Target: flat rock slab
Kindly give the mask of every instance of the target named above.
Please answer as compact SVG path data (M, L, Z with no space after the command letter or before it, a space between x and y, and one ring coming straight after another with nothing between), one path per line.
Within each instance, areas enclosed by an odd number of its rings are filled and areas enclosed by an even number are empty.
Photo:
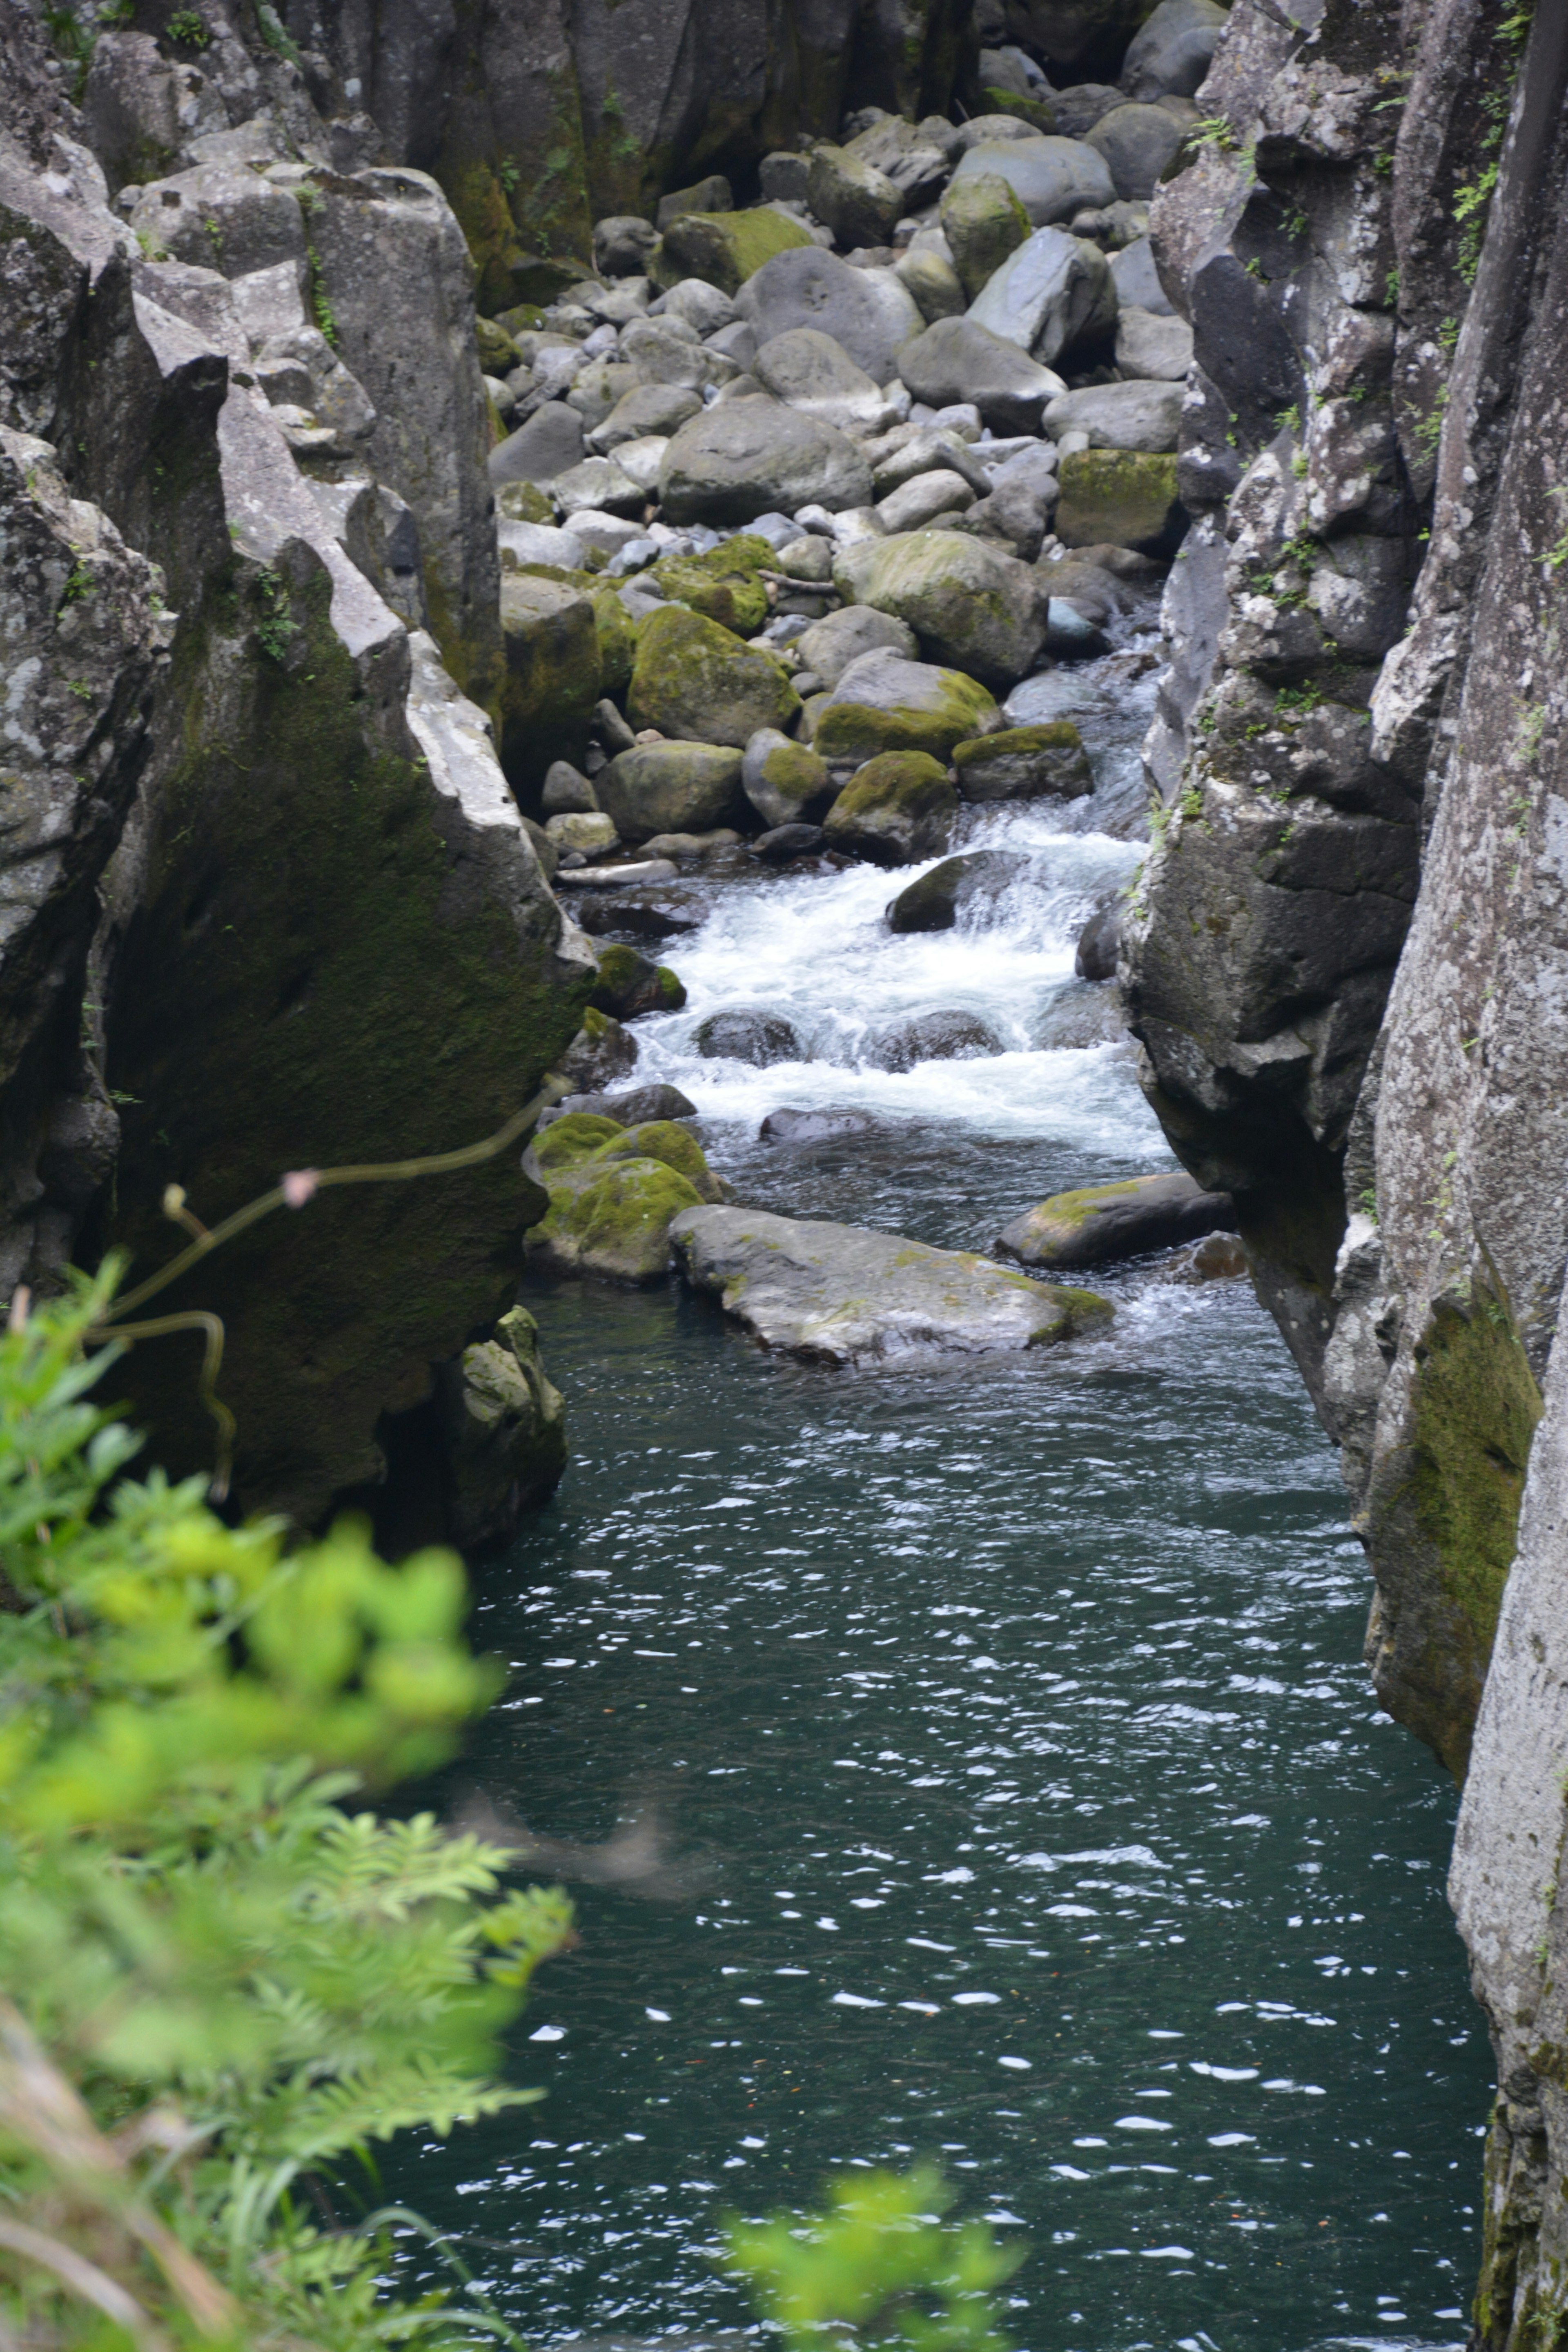
M1193 1242L1216 1232L1235 1233L1237 1222L1231 1195L1205 1192L1189 1174L1177 1173L1145 1177L1054 1195L1007 1226L995 1244L999 1254L1029 1265L1074 1271Z
M938 1250L902 1237L827 1222L795 1221L739 1207L685 1210L670 1225L670 1242L677 1265L693 1287L720 1296L722 1305L766 1346L842 1365L884 1363L916 1352L1014 1353L1056 1343L1112 1313L1109 1303L1088 1292L1043 1286L975 1255Z

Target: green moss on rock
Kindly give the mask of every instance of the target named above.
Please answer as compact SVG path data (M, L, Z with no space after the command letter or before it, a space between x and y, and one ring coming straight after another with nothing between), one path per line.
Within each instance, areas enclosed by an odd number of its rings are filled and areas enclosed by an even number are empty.
M919 751L891 751L875 757L857 772L826 814L824 830L830 844L882 864L911 863L942 849L958 809L957 797L940 761Z
M500 693L500 756L510 780L526 786L534 782L553 760L577 750L601 691L598 625L592 597L566 577L548 578L538 572L514 572L502 576L501 614L506 665Z
M1066 719L1006 730L954 746L952 756L961 794L969 801L988 802L1049 794L1076 799L1093 791L1093 776L1077 726Z
M996 723L996 705L985 688L959 670L936 671L941 685L917 704L886 706L832 698L824 708L812 734L813 748L826 759L868 759L885 751L914 751L945 761L958 744L989 720Z
M1155 555L1173 555L1186 530L1188 517L1177 496L1175 456L1093 448L1070 453L1059 463L1060 497L1052 525L1058 538L1068 547L1111 544Z
M653 964L633 949L620 944L610 944L599 952L597 976L589 1000L593 1007L624 1021L643 1013L679 1010L686 1002L686 990L671 968Z
M769 542L754 534L742 533L699 556L668 558L651 568L650 576L668 598L682 604L742 637L751 637L765 625L769 612L766 586L758 574L777 561Z
M780 660L770 652L752 650L729 630L696 613L667 604L639 624L626 711L634 728L654 728L668 738L741 748L762 728L788 729L800 710L800 700Z
M766 262L779 253L813 242L802 226L766 206L744 212L681 215L670 223L649 257L648 273L660 287L668 288L689 277L700 278L731 296Z

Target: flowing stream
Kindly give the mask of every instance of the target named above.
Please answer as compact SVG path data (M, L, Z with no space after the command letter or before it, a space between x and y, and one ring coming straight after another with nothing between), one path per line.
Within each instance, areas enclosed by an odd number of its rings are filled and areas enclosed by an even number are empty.
M656 1861L642 1892L579 1888L580 1948L543 1971L519 2039L515 2074L547 2100L397 2159L391 2186L439 2227L531 2343L745 2328L747 2307L711 2261L722 2217L813 2200L826 2168L939 2157L971 2210L1032 2250L1012 2285L1011 2336L1024 2352L1303 2352L1320 2345L1455 2345L1473 2271L1489 2056L1442 1893L1454 1793L1419 1747L1377 1714L1359 1661L1368 1586L1331 1456L1273 1327L1242 1282L1184 1283L1156 1262L1100 1278L1119 1311L1110 1334L1028 1360L963 1360L847 1374L768 1357L691 1296L571 1285L529 1293L570 1417L574 1462L557 1498L483 1579L475 1635L515 1671L461 1773L551 1837L600 1843L639 1807ZM1053 1190L1172 1165L1123 1045L1041 1045L1100 999L1071 977L1074 937L1089 906L1135 868L1136 753L1153 691L1151 641L1133 633L1118 654L1019 688L1016 717L1077 716L1099 778L1093 800L970 812L964 843L1027 852L1028 872L960 931L895 940L879 916L901 881L873 870L697 884L704 926L668 951L691 992L686 1012L643 1024L638 1080L669 1076L698 1103L709 1157L745 1202L985 1250L1005 1222ZM869 1032L912 1013L957 1007L984 1016L1005 1051L891 1075L858 1058ZM700 1057L691 1033L719 1005L785 1013L811 1058L763 1070ZM871 1113L863 1131L803 1146L760 1140L761 1119L782 1105Z

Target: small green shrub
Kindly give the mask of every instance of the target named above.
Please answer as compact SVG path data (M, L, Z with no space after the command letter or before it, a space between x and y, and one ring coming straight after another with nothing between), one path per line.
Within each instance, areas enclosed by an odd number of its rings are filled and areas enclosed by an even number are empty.
M213 37L210 27L198 11L192 9L181 9L174 12L165 22L165 36L177 45L202 50L209 46Z

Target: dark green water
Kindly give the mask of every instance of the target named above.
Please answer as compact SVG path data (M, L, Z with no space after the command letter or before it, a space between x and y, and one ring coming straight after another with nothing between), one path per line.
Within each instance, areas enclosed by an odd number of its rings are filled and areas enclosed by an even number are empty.
M542 1977L517 2062L549 2100L423 2156L398 2187L464 2244L503 2310L535 2339L742 2324L745 2313L707 2259L719 2216L809 2199L825 2168L939 2153L974 2206L1035 2249L1016 2284L1015 2339L1034 2351L1209 2344L1283 2352L1332 2341L1454 2342L1473 2266L1487 2054L1441 1889L1454 1800L1419 1748L1374 1713L1359 1663L1366 1581L1330 1458L1277 1337L1240 1284L1187 1291L1124 1285L1120 1334L1092 1362L847 1378L764 1358L690 1299L566 1291L536 1304L574 1423L574 1466L537 1529L487 1577L477 1635L517 1667L470 1773L552 1836L602 1840L629 1791L659 1795L681 1852L701 1851L712 1873L701 1894L665 1906L591 1888L580 1893L581 1948Z

